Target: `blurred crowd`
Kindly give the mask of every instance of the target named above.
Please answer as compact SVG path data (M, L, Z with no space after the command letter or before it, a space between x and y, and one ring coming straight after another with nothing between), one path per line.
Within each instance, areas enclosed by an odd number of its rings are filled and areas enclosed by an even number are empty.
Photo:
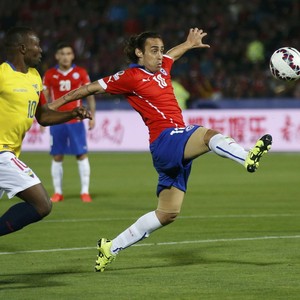
M296 0L149 0L128 1L124 0L21 0L1 0L0 5L0 44L7 29L16 25L28 25L39 33L43 50L43 59L40 69L42 76L46 69L54 65L54 50L57 43L64 40L72 42L76 52L76 63L88 69L92 80L108 75L126 67L127 63L123 54L123 41L129 36L145 30L155 30L163 35L166 50L185 40L190 27L198 27L204 29L208 34L204 42L212 45L210 49L192 50L174 64L173 77L189 91L191 102L196 99L215 100L229 98L236 99L288 97L296 99L300 97L300 82L282 82L272 78L269 69L269 58L277 48L288 46L300 49L299 33L300 29L300 1Z

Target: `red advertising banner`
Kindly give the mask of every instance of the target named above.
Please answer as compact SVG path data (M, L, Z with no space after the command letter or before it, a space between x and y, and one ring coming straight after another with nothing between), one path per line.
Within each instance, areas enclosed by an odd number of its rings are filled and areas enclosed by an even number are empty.
M256 140L263 134L268 133L273 136L273 142L272 151L284 152L295 151L300 151L300 109L283 109L223 110L215 110L187 110L183 113L186 124L195 124L200 125L217 130L232 137L247 149L252 147ZM87 130L87 134L89 151L148 151L148 131L141 118L135 111L97 111L96 116L96 127L92 130ZM41 131L39 125L35 122L30 130L26 135L23 145L23 151L49 151L50 141L49 128Z

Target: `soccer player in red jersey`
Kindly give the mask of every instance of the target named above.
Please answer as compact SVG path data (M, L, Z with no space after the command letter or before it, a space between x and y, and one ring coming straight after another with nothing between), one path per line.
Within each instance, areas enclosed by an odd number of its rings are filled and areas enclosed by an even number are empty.
M259 159L271 148L272 138L268 133L260 138L251 150L247 151L232 139L214 130L201 126L185 124L173 91L170 74L173 63L187 51L194 48L210 48L201 41L208 34L197 28L190 28L186 41L165 52L163 41L160 35L154 32L144 32L139 35L130 38L125 49L127 56L132 63L128 69L106 77L71 92L57 100L57 104L66 103L88 95L102 93L123 94L132 106L141 116L149 131L150 150L152 155L153 164L159 174L157 189L158 204L156 210L147 213L113 239L109 240L102 238L98 241L98 254L95 267L96 271L103 271L108 263L112 262L120 251L148 237L150 233L174 221L180 212L186 190L192 163L194 159L210 151L222 156L233 160L243 165L248 172L254 172L258 166Z
M80 197L83 202L91 202L92 199L89 193L90 171L90 166L87 153L87 143L85 127L81 120L72 120L66 123L50 127L51 143L51 148L50 153L53 157L51 168L51 172L54 189L54 194L51 198L52 202L58 202L64 199L62 188L63 174L63 163L64 155L76 155L81 183L81 188ZM61 43L57 45L55 57L58 63L58 65L46 71L43 78L44 94L48 102L54 101L66 93L83 85L90 83L90 79L86 69L73 64L74 57L74 52L72 46L67 43ZM89 121L89 130L95 127L95 99L93 95L86 96L88 106L92 115L93 119ZM83 101L80 99L75 102L68 103L59 108L60 111L70 110L81 105Z

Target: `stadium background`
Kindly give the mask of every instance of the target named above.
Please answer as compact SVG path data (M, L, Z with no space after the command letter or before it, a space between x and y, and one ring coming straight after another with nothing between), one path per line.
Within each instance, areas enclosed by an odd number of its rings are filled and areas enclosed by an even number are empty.
M289 0L257 0L253 1L219 0L210 1L138 0L133 2L121 0L95 1L70 0L58 1L39 0L35 1L11 1L5 0L0 2L0 42L2 42L5 31L12 26L19 25L31 26L40 35L43 58L39 70L42 76L47 69L55 64L54 55L55 47L58 42L65 40L73 44L76 54L76 63L87 68L92 81L126 68L127 63L123 54L123 42L129 36L145 30L155 30L161 33L165 41L165 48L168 49L184 40L190 27L201 27L209 34L204 40L212 46L207 50L192 50L185 54L173 67L173 78L178 79L191 94L187 106L197 114L191 119L203 122L202 125L222 131L248 147L264 132L270 132L274 137L273 151L300 151L300 123L299 119L300 97L300 80L293 82L285 82L274 79L269 70L269 59L274 50L283 46L289 46L300 49L299 40L299 1ZM134 150L139 151L148 149L146 129L139 119L132 126L134 133L128 125L138 118L132 115L124 117L124 111L132 110L126 100L121 96L102 96L96 96L97 110L107 113L96 116L96 128L88 133L89 149L93 151L110 150L129 151ZM23 150L35 150L48 151L49 145L48 129L44 134L39 131L39 125L35 124L24 140ZM142 128L139 139L133 138L138 135L137 128ZM260 116L256 115L256 109L260 109ZM111 110L121 112L115 116ZM243 109L248 109L245 117ZM1 56L5 56L1 47ZM209 114L208 109L214 109Z
M257 0L251 1L221 0L207 1L191 0L187 1L169 0L162 1L152 0L141 0L131 1L119 0L97 1L70 0L58 1L36 0L32 1L26 0L2 0L0 4L0 44L5 32L10 26L23 25L31 26L40 35L43 52L43 60L40 69L42 76L46 69L54 65L54 51L56 43L63 40L70 41L74 46L76 53L76 63L88 68L92 81L126 67L123 52L123 42L128 36L146 30L156 30L162 34L167 49L183 41L190 27L198 26L209 33L205 41L211 45L209 51L191 51L175 64L172 75L179 79L191 94L188 106L193 108L204 107L222 107L222 100L246 101L256 99L273 101L284 98L295 101L279 105L295 106L300 97L300 82L284 83L272 78L269 71L268 62L273 51L282 46L290 46L300 50L299 0ZM262 102L265 107L270 107L268 103ZM251 101L250 106L255 106L255 102Z

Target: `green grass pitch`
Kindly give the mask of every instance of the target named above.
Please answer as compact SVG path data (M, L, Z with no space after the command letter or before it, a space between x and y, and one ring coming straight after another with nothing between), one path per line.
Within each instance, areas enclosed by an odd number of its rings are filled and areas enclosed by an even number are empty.
M181 214L176 222L154 233L147 239L123 251L104 273L94 273L94 263L97 253L95 246L99 237L113 238L141 215L157 207L155 193L157 178L149 153L89 153L92 173L90 191L94 199L93 203L82 203L79 198L80 184L75 157L66 157L64 164L64 203L54 203L53 212L42 221L31 225L18 232L0 238L0 299L6 300L17 299L27 300L42 299L194 299L240 300L256 299L300 299L300 232L299 153L271 153L261 160L261 168L254 174L247 173L240 165L212 154L208 154L195 160ZM51 196L53 191L50 174L50 156L46 153L23 153L21 157L40 177ZM8 200L5 195L0 201L1 214L18 199Z

